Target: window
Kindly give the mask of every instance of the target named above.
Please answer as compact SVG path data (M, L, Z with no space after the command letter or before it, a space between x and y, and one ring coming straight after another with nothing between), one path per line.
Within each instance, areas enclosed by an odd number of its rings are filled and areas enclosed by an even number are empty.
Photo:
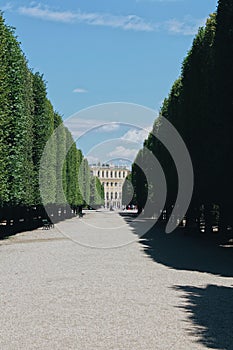
M115 187L117 187L117 182L115 182Z
M115 192L115 199L117 199L118 194L119 193Z
M109 198L109 194L110 193L106 192L106 197L107 201Z
M110 175L111 179L113 176L113 172L111 170Z
M102 182L103 187L105 184L105 182Z
M106 186L109 186L109 183L107 181Z
M98 177L100 177L100 171L98 171L97 174Z
M121 172L119 172L119 178L121 178Z
M108 179L108 171L106 171L106 176Z
M117 171L115 171L115 178L117 178Z
M111 192L111 199L113 199L113 192Z
M102 171L102 176L104 179L104 171Z
M125 171L123 171L123 178L125 178Z
M111 182L111 188L113 186L113 182Z

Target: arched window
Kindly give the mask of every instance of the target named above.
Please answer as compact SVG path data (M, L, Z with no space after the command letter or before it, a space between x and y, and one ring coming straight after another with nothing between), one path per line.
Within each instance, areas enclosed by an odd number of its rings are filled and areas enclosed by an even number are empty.
M115 199L117 199L118 194L119 193L115 192Z
M106 171L106 176L108 179L108 171Z
M111 188L113 186L113 182L111 182Z
M98 177L100 177L100 171L98 171L97 174Z
M115 171L115 178L117 178L117 171Z
M117 182L115 182L115 187L117 187Z
M125 171L123 171L123 178L125 178Z
M110 193L106 192L106 197L107 201L109 198L109 194Z
M111 199L113 199L113 192L111 192Z
M106 186L109 186L109 183L107 181Z
M110 175L111 179L113 176L113 172L111 170Z

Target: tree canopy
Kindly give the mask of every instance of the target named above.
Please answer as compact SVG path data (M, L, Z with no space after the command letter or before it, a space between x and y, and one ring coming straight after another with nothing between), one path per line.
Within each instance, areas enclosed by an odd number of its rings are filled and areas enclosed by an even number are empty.
M232 197L232 158L231 151L233 147L232 141L233 91L233 45L233 3L229 0L219 0L217 12L210 15L204 27L199 28L198 32L188 53L183 62L180 77L174 82L168 97L164 101L159 114L168 119L181 135L189 151L193 164L195 180L193 196L187 215L187 220L198 222L204 218L206 229L214 223L213 215L217 215L219 226L232 227L231 203ZM151 150L163 167L167 182L168 194L165 208L168 214L173 206L176 198L178 182L175 165L169 153L156 136L160 131L162 119L158 118L154 124L153 130L144 143L144 148ZM143 148L138 154L133 165L132 178L137 203L141 207L145 201L152 201L147 196L148 183L143 178L142 170L136 165L138 157L143 157L143 170L150 166L145 158Z
M28 64L12 28L6 25L2 14L0 14L0 210L0 220L14 220L17 216L17 210L29 220L44 215L41 207L46 206L57 220L62 209L66 213L70 211L63 209L69 205L74 211L78 207L90 202L91 191L94 191L95 200L101 205L103 196L99 198L100 184L95 179L95 185L91 187L91 179L89 167L87 160L83 158L82 152L77 148L69 130L64 126L61 115L55 111L47 96L47 88L43 75L28 68ZM44 155L45 147L49 147L49 151ZM40 193L43 187L43 199ZM31 213L32 207L34 211Z

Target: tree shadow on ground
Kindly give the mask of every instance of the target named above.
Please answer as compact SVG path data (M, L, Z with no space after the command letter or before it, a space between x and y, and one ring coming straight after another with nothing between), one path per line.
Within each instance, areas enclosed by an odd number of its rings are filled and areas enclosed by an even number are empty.
M194 326L192 329L188 329L189 333L199 337L197 341L203 344L208 348L229 350L233 350L233 288L214 285L209 285L203 288L199 288L191 286L178 286L172 287L183 293L182 297L185 305L179 306L188 313L188 317L192 322Z
M34 225L32 224L30 225L25 226L23 225L16 225L12 227L8 226L4 227L0 227L0 240L8 239L9 237L17 234L23 232L36 230L37 228L42 227L42 224L39 225L37 224Z
M228 241L230 237L222 236L219 234L203 234L196 232L185 233L184 229L179 229L169 234L165 234L165 225L160 224L153 226L153 222L151 225L150 219L136 219L129 216L123 218L130 227L133 233L139 235L139 241L142 245L145 253L156 262L177 270L184 270L204 272L227 277L233 277L233 246Z

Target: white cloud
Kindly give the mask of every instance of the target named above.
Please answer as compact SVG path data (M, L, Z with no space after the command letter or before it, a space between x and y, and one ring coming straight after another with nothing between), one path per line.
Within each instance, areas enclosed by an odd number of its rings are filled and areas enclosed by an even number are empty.
M73 138L77 138L85 133L89 131L102 132L108 133L119 129L120 125L116 123L111 123L113 122L106 123L106 121L92 119L74 118L69 118L64 121L64 125L69 129L72 134Z
M98 157L90 156L92 155L87 155L87 157L86 157L88 161L88 162L91 166L91 164L96 164L101 163L101 161Z
M80 139L82 143L86 139L95 141L95 132L103 132L103 138L101 142L97 136L96 142L92 148L88 151L86 155L90 164L102 163L117 160L118 164L120 159L124 160L124 163L127 160L133 162L139 150L142 146L143 142L147 137L148 133L151 128L141 129L133 128L127 131L123 136L116 138L110 138L108 133L120 129L121 124L114 122L106 123L106 121L91 119L79 118L73 117L75 118L69 118L64 121L65 126L69 129L73 137L77 141L83 134L84 139Z
M120 125L115 123L109 123L105 125L104 125L98 129L96 130L99 132L110 132L115 131L119 129Z
M106 123L106 121L100 120L79 118L73 117L75 118L69 118L64 120L64 124L70 131L74 139L77 140L81 136L87 133L90 135L85 137L94 137L93 132L98 133L106 133L107 138L107 134L115 131L120 130L121 124L113 122ZM125 155L119 147L124 143L128 145L128 143L132 143L131 148L132 150L126 152L127 155L131 154L135 155L135 148L140 149L142 146L144 141L148 136L149 133L152 129L153 126L141 129L133 128L129 130L122 136L118 139L116 139L117 144L114 147L112 155L114 155L114 150L117 149L117 155L121 156ZM103 154L106 154L106 146L104 146ZM124 147L124 149L129 148L131 147ZM109 151L110 146L107 146Z
M166 22L165 22L164 26L168 31L169 32L173 34L193 35L194 35L198 32L198 28L204 25L206 21L206 18L200 19L194 19L190 16L186 16L183 20L172 19Z
M85 23L89 25L101 26L105 26L115 28L120 28L124 30L145 31L152 31L154 30L153 26L142 18L138 16L134 15L119 16L107 13L89 13L80 11L76 12L66 11L58 11L52 10L47 7L43 7L40 5L35 6L23 7L18 8L19 13L25 15L46 20L62 22L67 23L77 22L81 23Z
M163 22L151 22L141 17L134 14L124 15L116 15L108 13L84 12L80 10L76 12L68 11L61 11L50 9L49 7L45 7L41 5L32 5L30 6L19 7L18 11L20 14L49 21L53 21L67 23L84 23L93 26L103 26L125 30L142 31L146 32L161 31L166 31L171 34L188 35L192 35L196 34L199 26L204 25L206 19L195 19L190 16L185 16L182 20L174 18ZM181 0L146 0L149 1L157 1L161 2L168 1L183 1Z
M147 138L149 133L152 129L152 127L148 127L150 128L142 129L130 129L126 134L122 136L122 139L125 140L132 142L143 144L143 141Z
M77 88L72 91L75 93L86 93L89 92L85 89L81 88Z
M100 125L104 124L97 120L88 119L76 118L69 118L65 120L64 119L64 124L70 131L75 139L79 137L90 130Z
M26 7L20 7L18 11L19 11L20 14L26 15L32 17L39 18L44 20L48 20L60 22L72 22L76 19L76 15L73 13L69 11L62 12L49 10L51 9L47 8L49 7L43 8L39 5L36 6Z
M129 169L130 171L131 169L131 167L133 160L119 159L115 160L117 161L112 160L111 164L116 165L123 166Z
M127 148L123 146L117 146L114 150L108 153L107 156L110 158L126 158L130 160L134 160L138 152L138 149Z

